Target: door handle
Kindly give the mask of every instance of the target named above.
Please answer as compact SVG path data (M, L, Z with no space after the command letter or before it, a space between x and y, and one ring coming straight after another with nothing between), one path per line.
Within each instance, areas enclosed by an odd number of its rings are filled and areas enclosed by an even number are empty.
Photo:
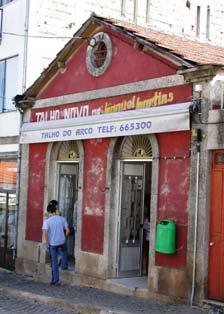
M209 245L210 246L214 246L214 242L210 242Z

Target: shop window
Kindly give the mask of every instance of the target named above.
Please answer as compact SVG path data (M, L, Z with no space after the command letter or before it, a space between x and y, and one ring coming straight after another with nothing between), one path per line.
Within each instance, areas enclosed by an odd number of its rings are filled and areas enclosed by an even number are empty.
M0 161L0 189L9 190L14 190L16 185L17 166L16 162L14 161Z
M146 135L135 135L137 136L126 137L122 145L120 159L123 160L135 160L144 159L151 160L152 158L152 149L150 141Z
M0 112L16 110L15 109L12 99L17 93L17 78L18 70L17 72L18 66L18 57L14 57L0 61Z

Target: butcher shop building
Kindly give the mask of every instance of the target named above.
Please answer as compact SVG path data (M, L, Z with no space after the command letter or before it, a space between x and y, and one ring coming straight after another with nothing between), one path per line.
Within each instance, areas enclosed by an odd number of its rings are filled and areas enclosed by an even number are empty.
M124 22L92 15L84 24L34 83L23 95L14 97L22 116L20 143L21 151L19 201L18 244L16 267L18 272L32 274L38 279L49 279L49 261L42 244L42 226L48 202L56 198L63 216L67 219L71 232L67 240L69 260L69 269L62 272L62 278L72 283L80 282L144 297L201 304L210 300L224 301L224 194L224 116L223 112L224 76L224 49L206 44L144 28Z

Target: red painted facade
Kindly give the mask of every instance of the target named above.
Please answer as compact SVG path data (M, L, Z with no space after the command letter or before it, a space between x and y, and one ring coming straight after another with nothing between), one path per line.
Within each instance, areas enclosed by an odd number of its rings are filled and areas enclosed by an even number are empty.
M43 210L45 172L46 158L47 144L30 144L29 155L29 172L28 204L27 217L26 240L41 241L42 237Z
M143 52L137 49L133 48L133 42L131 42L120 35L111 31L105 30L111 37L113 48L113 55L111 64L105 73L105 74L99 77L94 77L89 74L86 67L86 50L88 44L84 43L71 59L68 63L66 72L63 74L58 74L47 86L39 96L40 99L59 96L74 93L93 90L108 87L135 82L147 79L157 78L163 76L171 75L176 73L174 66L163 60L163 62L155 58L152 54ZM104 31L102 28L100 31Z
M66 72L63 74L59 73L46 87L39 96L39 99L54 97L124 84L175 74L175 67L165 61L161 61L151 53L138 50L133 47L133 43L121 37L121 35L110 31L113 47L113 55L111 64L105 74L99 77L92 77L87 71L85 62L86 56L86 42L81 46L68 63ZM156 264L161 265L180 268L185 266L186 262L187 236L187 224L188 218L187 211L189 187L189 171L190 163L189 159L190 137L190 132L175 132L171 133L162 133L157 135L160 157L179 157L175 159L161 159L159 163L159 193L157 219L172 218L177 224L177 253L171 256L156 253ZM84 154L84 175L82 219L82 250L102 254L103 250L105 198L105 188L107 168L107 158L110 139L83 140ZM30 156L27 229L27 240L41 241L41 228L43 217L43 208L45 167L47 144L32 144L30 148ZM190 84L151 91L126 95L95 100L59 106L33 110L31 120L37 122L37 112L48 112L76 106L89 105L89 110L88 114L91 115L93 109L101 108L104 112L106 103L116 104L139 96L143 100L152 97L156 92L168 95L173 92L173 99L159 105L165 105L191 101L192 91ZM50 119L48 115L46 120Z
M97 140L88 140L84 142L85 159L84 166L85 171L84 172L83 212L82 237L82 250L87 251L94 252L99 254L103 253L104 225L105 196L106 171L107 167L107 154L109 142L109 139L99 139Z
M176 245L178 253L169 255L157 253L156 256L156 265L175 267L184 267L186 263L187 230L188 216L187 209L188 203L190 167L190 132L177 132L173 133L159 134L158 139L160 150L160 157L162 158L166 157L168 159L160 159L158 203L158 209L157 213L158 221L162 219L171 219L177 224L177 241ZM176 159L172 159L172 157L176 157Z

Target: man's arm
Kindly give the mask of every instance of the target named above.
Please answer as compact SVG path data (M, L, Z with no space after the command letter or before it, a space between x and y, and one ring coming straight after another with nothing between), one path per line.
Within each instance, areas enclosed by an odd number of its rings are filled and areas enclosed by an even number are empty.
M68 227L65 227L64 231L65 229L65 236L67 237L69 235L70 231Z
M48 245L49 244L48 239L48 232L45 228L43 231L43 243L47 244Z
M66 218L62 217L63 219L64 228L64 232L66 237L70 234L70 232Z

